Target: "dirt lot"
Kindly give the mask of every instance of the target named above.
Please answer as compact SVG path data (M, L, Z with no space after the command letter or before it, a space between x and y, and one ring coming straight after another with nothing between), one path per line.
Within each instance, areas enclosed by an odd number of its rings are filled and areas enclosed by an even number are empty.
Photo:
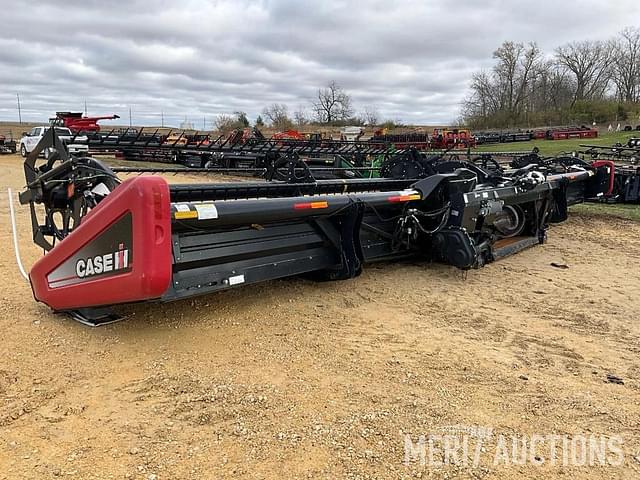
M34 302L28 284L20 277L12 253L6 187L18 189L23 185L21 158L14 156L0 157L0 239L5 253L0 260L2 279L0 373L0 478L94 478L98 479L307 478L636 478L640 477L640 223L592 214L574 214L569 222L550 230L549 243L465 275L450 267L412 262L371 266L358 279L336 283L315 283L299 279L279 281L163 306L141 305L124 309L127 321L96 329L82 326ZM482 448L479 465L421 466L417 460L405 465L405 433L417 443L418 436L477 428L492 429L494 439L499 435L602 435L622 438L622 466L507 465L494 463L495 442ZM27 210L19 209L18 224L25 264L30 265L41 255L31 244ZM607 373L620 377L624 384L606 382ZM551 262L566 263L569 269L552 268Z

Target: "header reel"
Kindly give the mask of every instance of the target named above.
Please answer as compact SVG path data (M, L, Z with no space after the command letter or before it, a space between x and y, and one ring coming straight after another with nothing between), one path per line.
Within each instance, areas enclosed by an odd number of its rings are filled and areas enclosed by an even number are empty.
M25 176L27 181L27 189L20 194L20 203L29 205L30 209L34 242L48 252L57 242L70 234L81 222L83 217L100 203L120 182L116 175L103 163L93 158L71 156L64 143L55 134L54 128L50 128L26 159L24 165ZM46 149L55 149L44 162L39 162L39 154Z

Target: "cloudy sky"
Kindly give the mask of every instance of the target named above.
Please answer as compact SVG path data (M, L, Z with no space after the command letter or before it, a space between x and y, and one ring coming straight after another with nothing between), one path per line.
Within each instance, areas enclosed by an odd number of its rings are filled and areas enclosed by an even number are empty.
M310 104L319 87L334 79L352 96L356 110L375 105L381 117L410 123L441 124L455 120L472 72L491 66L491 53L503 40L536 41L545 52L571 40L607 38L626 26L640 24L640 0L530 0L382 1L226 0L138 1L80 0L19 2L0 0L0 120L17 121L16 93L20 94L24 120L44 121L57 110L83 110L85 100L90 114L118 114L127 121L131 107L134 124L159 125L163 111L166 124L176 125L186 117L200 129L205 118L208 126L216 114L243 110L253 119L264 106L275 102L287 104L291 111Z

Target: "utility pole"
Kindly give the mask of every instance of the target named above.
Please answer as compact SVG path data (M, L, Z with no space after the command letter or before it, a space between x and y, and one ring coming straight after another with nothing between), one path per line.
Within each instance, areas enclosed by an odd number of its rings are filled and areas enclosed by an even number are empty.
M129 127L132 127L132 114L131 107L129 107Z
M161 127L165 128L164 127L164 114L162 110L161 112Z
M87 103L85 98L84 103L84 114L86 118L87 115Z
M203 130L206 130L206 116L203 116Z
M19 118L19 124L22 125L21 111L21 107L19 93L17 93L17 103Z

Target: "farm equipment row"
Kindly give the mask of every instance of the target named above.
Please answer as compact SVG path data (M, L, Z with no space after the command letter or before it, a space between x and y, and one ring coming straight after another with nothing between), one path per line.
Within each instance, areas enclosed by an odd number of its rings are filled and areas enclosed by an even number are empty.
M115 320L112 305L145 301L171 301L273 279L302 275L325 280L344 280L358 276L368 263L412 257L449 264L466 271L545 241L549 224L567 219L567 206L609 193L613 172L610 162L587 163L570 157L554 163L514 158L514 165L504 167L494 161L475 162L407 151L388 167L385 178L312 180L257 182L169 185L161 176L145 175L122 181L99 160L69 156L52 128L25 160L26 190L20 194L20 202L30 206L34 242L48 252L32 267L29 276L35 298L57 311L68 312L78 320L93 325ZM58 154L39 165L38 152L53 147Z
M524 131L490 132L479 132L474 134L475 141L479 145L483 144L521 142L535 140L561 140L575 138L597 138L598 134L598 130L584 126L573 126L571 127L557 127L546 129L528 130Z
M297 181L315 179L340 178L371 178L390 175L388 170L402 168L417 176L423 174L415 162L405 162L406 158L422 155L437 155L454 160L461 158L491 167L487 162L518 156L528 156L527 152L484 153L474 157L468 148L465 152L456 148L461 144L454 142L448 150L442 152L420 151L420 144L425 138L417 134L397 135L379 135L368 141L340 141L313 136L306 138L297 132L295 136L289 132L267 139L256 129L237 130L228 135L212 139L208 134L181 132L160 134L158 130L147 132L141 129L88 136L89 149L94 153L119 151L128 159L141 161L152 160L189 167L194 171L206 170L214 173L250 174L270 180ZM607 147L583 145L586 149L582 155L605 159L624 160L633 165L638 160L638 139L631 139L626 146L618 145ZM608 201L636 202L634 194L627 193L627 186L634 183L637 173L634 168L619 170L614 194L609 197ZM147 167L146 172L161 171L157 168ZM404 144L407 148L396 148ZM372 141L383 139L387 142ZM457 131L464 136L465 131Z
M109 115L88 117L79 112L56 112L56 117L50 119L50 125L67 127L75 134L84 134L92 136L92 142L97 150L104 150L108 144L117 149L117 145L128 148L120 152L125 158L135 160L171 161L172 157L165 149L157 150L152 148L170 145L176 147L196 146L200 147L204 144L220 145L225 143L238 144L250 139L267 140L256 128L239 130L226 137L212 138L207 134L189 133L184 132L177 134L159 135L157 130L152 134L134 129L114 129L106 135L100 133L99 121L118 119L119 115ZM584 126L571 126L521 131L493 132L480 132L473 134L467 129L457 128L434 129L431 135L424 131L398 134L388 134L385 129L377 130L367 142L402 149L411 147L420 150L472 148L482 144L519 142L540 139L553 140L575 138L596 138L598 134L597 130ZM275 133L269 140L276 141L311 141L318 143L326 140L319 134L303 134L294 130ZM350 144L359 142L365 130L360 127L345 127L341 133L341 141L348 140ZM134 140L134 144L126 145L130 140ZM139 149L141 142L145 148ZM104 143L105 138L110 140Z
M12 154L16 153L17 149L17 144L10 134L8 139L6 135L0 134L0 154Z
M304 159L306 163L318 166L349 167L365 167L396 154L425 148L423 136L384 136L374 137L368 141L348 141L327 139L316 136L301 139L299 135L275 135L271 138L266 138L256 129L246 129L212 139L208 135L192 134L184 132L167 135L160 134L157 130L149 133L142 130L120 134L110 133L89 138L89 149L94 154L113 153L127 160L159 162L184 165L191 168L256 169L269 169L284 158L294 156ZM451 130L433 138L450 151L460 152L461 145L468 145L458 135L464 136L464 132Z

